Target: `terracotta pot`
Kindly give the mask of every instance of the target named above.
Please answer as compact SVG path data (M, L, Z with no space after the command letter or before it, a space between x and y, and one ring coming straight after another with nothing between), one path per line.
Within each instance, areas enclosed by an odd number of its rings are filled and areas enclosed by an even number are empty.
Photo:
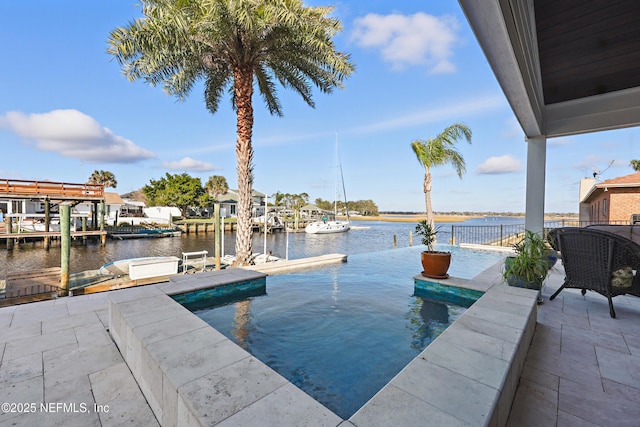
M423 268L422 275L431 278L444 279L450 277L447 273L451 259L451 252L433 251L423 251L421 254L421 260Z

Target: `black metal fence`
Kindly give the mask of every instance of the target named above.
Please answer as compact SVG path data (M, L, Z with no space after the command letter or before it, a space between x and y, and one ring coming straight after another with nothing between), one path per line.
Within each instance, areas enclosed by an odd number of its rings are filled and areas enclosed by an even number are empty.
M452 225L449 238L450 243L455 244L470 244L500 246L511 246L524 236L525 226L524 222L517 224L508 224L481 226ZM617 221L601 222L572 220L562 219L564 220L545 221L544 226L546 230L561 227L584 227L590 225L599 225L614 224L629 225L628 221ZM443 229L444 234L449 234Z

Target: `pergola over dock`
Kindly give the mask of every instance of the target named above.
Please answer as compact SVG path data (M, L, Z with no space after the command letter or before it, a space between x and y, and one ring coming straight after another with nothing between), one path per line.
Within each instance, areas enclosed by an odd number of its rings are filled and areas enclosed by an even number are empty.
M44 238L46 248L49 244L49 237L61 237L61 232L49 232L50 212L51 201L60 205L64 204L71 206L83 202L89 202L93 204L93 218L101 218L100 222L94 221L93 225L94 231L87 231L84 227L82 232L65 231L75 237L82 236L99 235L104 245L106 233L103 229L104 219L104 206L105 200L104 185L100 184L55 182L51 181L36 181L9 179L0 179L0 201L31 200L41 200L45 205L45 228L44 232L26 233L13 233L10 212L7 216L7 224L2 237L7 239L7 248L12 249L14 239L27 237ZM98 203L103 207L99 211ZM29 213L21 212L23 216ZM99 225L100 231L95 231Z
M81 184L60 182L44 181L36 181L5 179L0 179L0 198L35 198L33 197L61 200L88 201L100 201L104 199L104 185L100 184Z

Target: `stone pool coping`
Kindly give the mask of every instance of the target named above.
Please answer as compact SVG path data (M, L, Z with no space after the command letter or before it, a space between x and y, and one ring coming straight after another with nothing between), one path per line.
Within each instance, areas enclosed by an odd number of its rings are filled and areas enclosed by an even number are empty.
M267 277L264 273L241 269L231 269L223 271L171 277L171 283L117 291L109 295L109 315L110 333L160 424L164 426L191 426L214 425L219 423L235 425L265 425L264 420L276 421L285 419L296 425L338 425L341 419L256 358L244 350L171 298L175 294L238 282L254 280Z
M234 425L353 425L357 426L420 425L505 425L527 351L535 326L537 292L501 284L499 263L470 281L453 278L436 282L484 291L484 295L348 420L342 419L176 302L170 295L264 277L264 273L243 269L232 269L195 275L173 276L170 283L111 292L109 318L111 334L160 423L167 426Z
M501 276L502 261L470 280L454 278L445 280L429 279L418 275L413 279L486 292L479 299L359 410L348 420L357 426L421 425L450 426L472 425L477 426L502 426L506 424L529 346L533 337L537 314L537 291L511 287L502 283Z

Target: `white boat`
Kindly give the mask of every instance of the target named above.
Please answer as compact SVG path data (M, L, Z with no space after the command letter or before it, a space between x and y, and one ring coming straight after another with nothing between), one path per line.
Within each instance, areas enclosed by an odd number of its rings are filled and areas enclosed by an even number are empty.
M253 253L249 259L249 264L252 265L260 264L269 263L275 262L283 260L282 258L275 256L270 253L265 254L259 253ZM231 265L235 262L236 258L235 255L226 255L222 257L222 262L226 264Z
M338 183L336 178L336 196L334 199L334 220L328 220L325 215L322 220L312 222L305 227L305 232L309 234L329 234L340 233L348 231L351 228L348 211L346 221L337 219L337 202L338 194L337 187ZM346 193L341 163L338 148L338 139L336 134L336 162L339 170L342 187L345 200L345 206L347 203Z
M134 233L126 233L110 232L109 234L112 239L122 240L127 239L152 238L173 237L180 236L182 232L180 230L168 229L144 229Z
M327 234L345 232L350 229L350 222L338 220L332 221L326 220L328 221L316 221L309 224L305 227L305 232L309 234Z
M45 232L45 214L30 213L32 214L14 214L8 215L17 219L17 225L18 233L27 232ZM49 232L61 232L60 223L60 219L58 214L50 215ZM78 214L71 214L70 230L76 232L81 226L80 219L87 216L86 215Z
M167 256L163 257L146 257L125 259L111 262L104 265L98 270L100 275L110 275L121 276L128 275L132 279L136 279L177 274L178 266L180 259L174 256Z

